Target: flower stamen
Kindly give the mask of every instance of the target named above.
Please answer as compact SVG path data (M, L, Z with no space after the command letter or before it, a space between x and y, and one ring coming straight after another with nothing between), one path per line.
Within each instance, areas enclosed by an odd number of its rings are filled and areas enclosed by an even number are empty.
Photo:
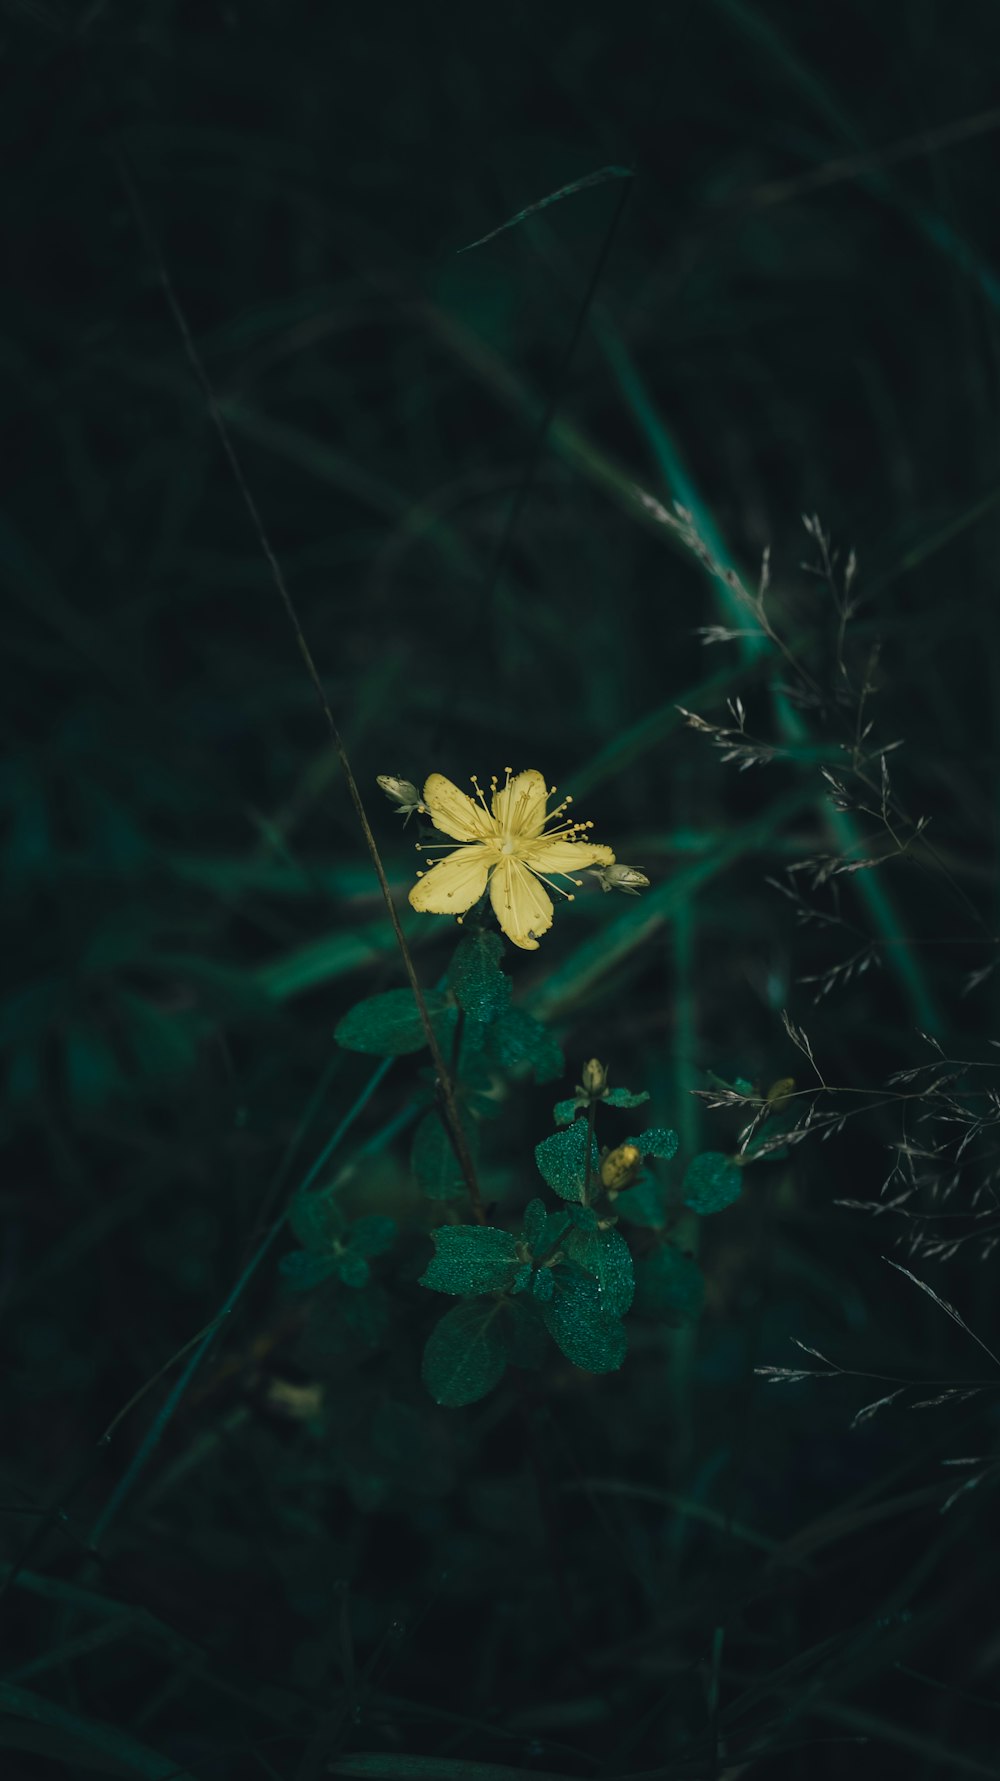
M472 797L438 773L430 775L420 796L435 827L460 845L428 857L429 873L421 873L410 897L415 908L443 913L468 911L488 891L500 926L516 946L531 950L552 924L553 905L545 889L571 901L575 895L563 885L583 886L576 870L614 864L613 851L590 840L591 822L570 818L571 795L547 810L548 801L558 793L535 769L515 774L506 766L502 784L494 774L489 781L490 802L476 775L470 775Z

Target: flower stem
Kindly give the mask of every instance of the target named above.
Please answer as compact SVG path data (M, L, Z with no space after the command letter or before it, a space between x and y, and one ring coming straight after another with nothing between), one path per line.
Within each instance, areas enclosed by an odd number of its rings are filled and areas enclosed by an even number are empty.
M596 1100L592 1099L589 1104L587 1126L587 1143L585 1167L585 1176L582 1194L582 1205L588 1205L589 1203L596 1118Z
M202 391L208 411L295 638L301 656L323 713L375 871L430 1051L451 1136L477 1221L485 1222L483 1204L468 1143L459 1114L452 1081L431 1021L376 843L346 751L284 575L232 441L231 435L166 267L163 255L125 164L119 162L119 174L138 227L176 325L192 371Z

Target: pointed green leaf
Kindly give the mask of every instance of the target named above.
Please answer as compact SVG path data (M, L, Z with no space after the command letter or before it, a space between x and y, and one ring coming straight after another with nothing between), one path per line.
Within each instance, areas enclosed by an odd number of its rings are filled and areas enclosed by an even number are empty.
M448 982L460 1007L474 1020L481 1023L490 1023L504 1013L510 1000L513 981L499 968L503 952L502 942L496 933L488 931L464 937L455 952L448 970Z
M337 1268L337 1258L332 1252L327 1255L321 1255L301 1250L294 1250L282 1257L279 1266L279 1271L289 1286L296 1291L308 1291L333 1274Z
M554 1279L552 1269L542 1268L534 1271L532 1279L532 1298L542 1305L551 1301L554 1295Z
M553 1213L547 1212L541 1200L532 1201L526 1210L522 1236L534 1256L545 1260L556 1251L570 1225L570 1216L585 1213L588 1209L575 1207Z
M335 1030L336 1041L347 1049L377 1056L396 1056L416 1052L424 1048L427 1041L414 996L410 989L396 989L368 998L354 1005L342 1018ZM455 1009L441 992L424 992L424 1001L437 1037L441 1040L455 1022Z
M537 1198L529 1202L524 1211L523 1218L522 1234L530 1249L534 1252L541 1246L546 1228L548 1216L544 1202Z
M644 1156L651 1156L660 1160L669 1161L676 1155L679 1145L678 1134L674 1131L660 1126L647 1129L638 1135L625 1141L636 1146Z
M535 1148L535 1156L538 1168L549 1186L564 1200L581 1203L587 1174L588 1122L580 1121L564 1130L560 1131L541 1141ZM596 1181L599 1171L599 1158L596 1143L590 1138L590 1179Z
M481 1399L498 1383L506 1367L508 1353L501 1322L502 1301L480 1299L454 1307L435 1326L425 1347L422 1364L422 1377L431 1395L438 1404L447 1407L461 1407Z
M625 1326L604 1308L596 1280L581 1271L560 1270L553 1301L542 1308L546 1326L564 1355L574 1364L588 1371L602 1373L617 1370L623 1362L627 1346Z
M496 1074L483 1060L481 1049L476 1047L473 1042L483 1039L488 1029L477 1022L470 1021L466 1024L461 1051L460 1071L455 1086L461 1109L467 1109L478 1119L493 1119L499 1117L503 1110L501 1097L497 1094Z
M565 1066L562 1051L546 1027L523 1008L511 1007L487 1028L487 1052L498 1069L511 1074L519 1075L530 1071L538 1083L552 1081L563 1073Z
M647 1102L650 1098L649 1093L645 1091L635 1093L624 1088L614 1088L607 1091L600 1104L622 1109L633 1108Z
M597 1280L602 1307L614 1317L623 1317L631 1306L634 1293L634 1277L631 1251L620 1233L615 1229L587 1231L576 1229L568 1233L565 1242L566 1253Z
M566 1126L571 1124L574 1120L578 1111L581 1110L582 1104L575 1099L564 1099L557 1103L553 1109L553 1115L554 1123L558 1126Z
M684 1179L683 1194L684 1203L700 1214L710 1214L726 1208L738 1198L742 1189L742 1170L731 1157L722 1153L706 1152L696 1156L689 1165Z
M466 1184L450 1138L438 1113L433 1109L422 1119L415 1132L411 1148L411 1167L418 1183L431 1199L449 1199L464 1193ZM474 1161L478 1150L478 1129L471 1119L464 1122L466 1138Z
M703 1308L705 1293L705 1279L697 1263L670 1244L664 1244L636 1262L634 1311L640 1316L659 1320L675 1326L697 1321Z
M633 1185L619 1194L615 1201L615 1210L620 1219L647 1228L661 1229L666 1223L667 1195L663 1184L650 1175L640 1176Z
M356 1289L364 1288L368 1284L370 1277L369 1263L361 1253L347 1251L339 1260L338 1271L341 1282L346 1286Z
M437 1291L460 1295L502 1290L512 1283L518 1264L516 1240L510 1232L489 1226L461 1225L440 1227L432 1233L435 1253L420 1280L420 1284Z
M328 1255L341 1228L341 1218L331 1194L323 1191L297 1192L291 1202L289 1210L289 1223L292 1233L304 1248L317 1255Z

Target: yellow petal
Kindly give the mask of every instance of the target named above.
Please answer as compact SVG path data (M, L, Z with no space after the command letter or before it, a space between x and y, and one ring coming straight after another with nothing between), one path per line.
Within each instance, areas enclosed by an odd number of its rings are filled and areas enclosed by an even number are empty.
M528 770L515 775L506 786L494 792L492 802L493 814L506 834L529 836L535 835L540 831L545 819L548 788L543 776L538 770Z
M492 831L492 825L486 811L443 775L435 773L428 776L423 789L423 800L437 829L455 839L466 842L483 842Z
M552 925L553 905L544 888L519 860L509 856L502 859L493 874L490 885L491 903L502 930L516 946L526 950L537 950L538 940Z
M611 848L582 840L573 842L556 835L549 837L543 835L527 843L522 843L518 850L519 856L528 866L545 875L571 875L589 866L614 864L615 856Z
M485 891L492 857L489 850L480 844L457 849L420 877L409 893L410 904L420 912L460 914L468 910Z

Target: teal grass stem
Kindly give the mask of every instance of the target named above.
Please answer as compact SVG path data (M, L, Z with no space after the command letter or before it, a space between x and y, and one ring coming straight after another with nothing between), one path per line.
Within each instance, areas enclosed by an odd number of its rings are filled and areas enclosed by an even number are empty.
M207 1354L221 1326L231 1315L286 1223L289 1207L286 1203L243 1269L208 1330L193 1352L93 1526L90 1538L91 1546L97 1549L134 1489ZM305 1175L297 1191L307 1192L328 1163L362 1111L383 1081L395 1060L389 1057L379 1064ZM304 1117L303 1126L308 1124L317 1101L329 1083L326 1077L313 1104Z
M600 345L611 365L627 403L654 453L661 475L672 496L691 513L694 527L718 565L724 569L730 566L730 555L682 460L681 454L652 402L623 341L605 316L595 316L593 323ZM930 1033L941 1029L942 1021L926 978L900 926L893 903L876 870L856 874L857 887L876 932L886 946L890 965L894 970L918 1026ZM850 813L835 810L824 800L822 813L834 844L844 857L859 857L865 850ZM802 744L809 739L800 715L780 689L772 689L772 698L781 735L789 744ZM747 615L730 589L713 575L712 582L726 622L742 625ZM738 638L738 646L748 666L771 651L767 637L760 634Z
M683 893L676 905L669 937L674 1008L673 1045L677 1128L685 1167L699 1147L698 1134L700 1104L692 1094L697 1082L697 1018L696 991L697 897ZM698 1336L697 1326L687 1325L673 1331L668 1352L672 1422L671 1436L672 1464L676 1472L687 1474L695 1452L695 1373ZM699 1243L699 1221L693 1217L685 1222L684 1247L697 1254ZM686 821L690 814L686 796L689 787L682 786L682 815ZM687 1524L679 1517L676 1532L679 1539Z

